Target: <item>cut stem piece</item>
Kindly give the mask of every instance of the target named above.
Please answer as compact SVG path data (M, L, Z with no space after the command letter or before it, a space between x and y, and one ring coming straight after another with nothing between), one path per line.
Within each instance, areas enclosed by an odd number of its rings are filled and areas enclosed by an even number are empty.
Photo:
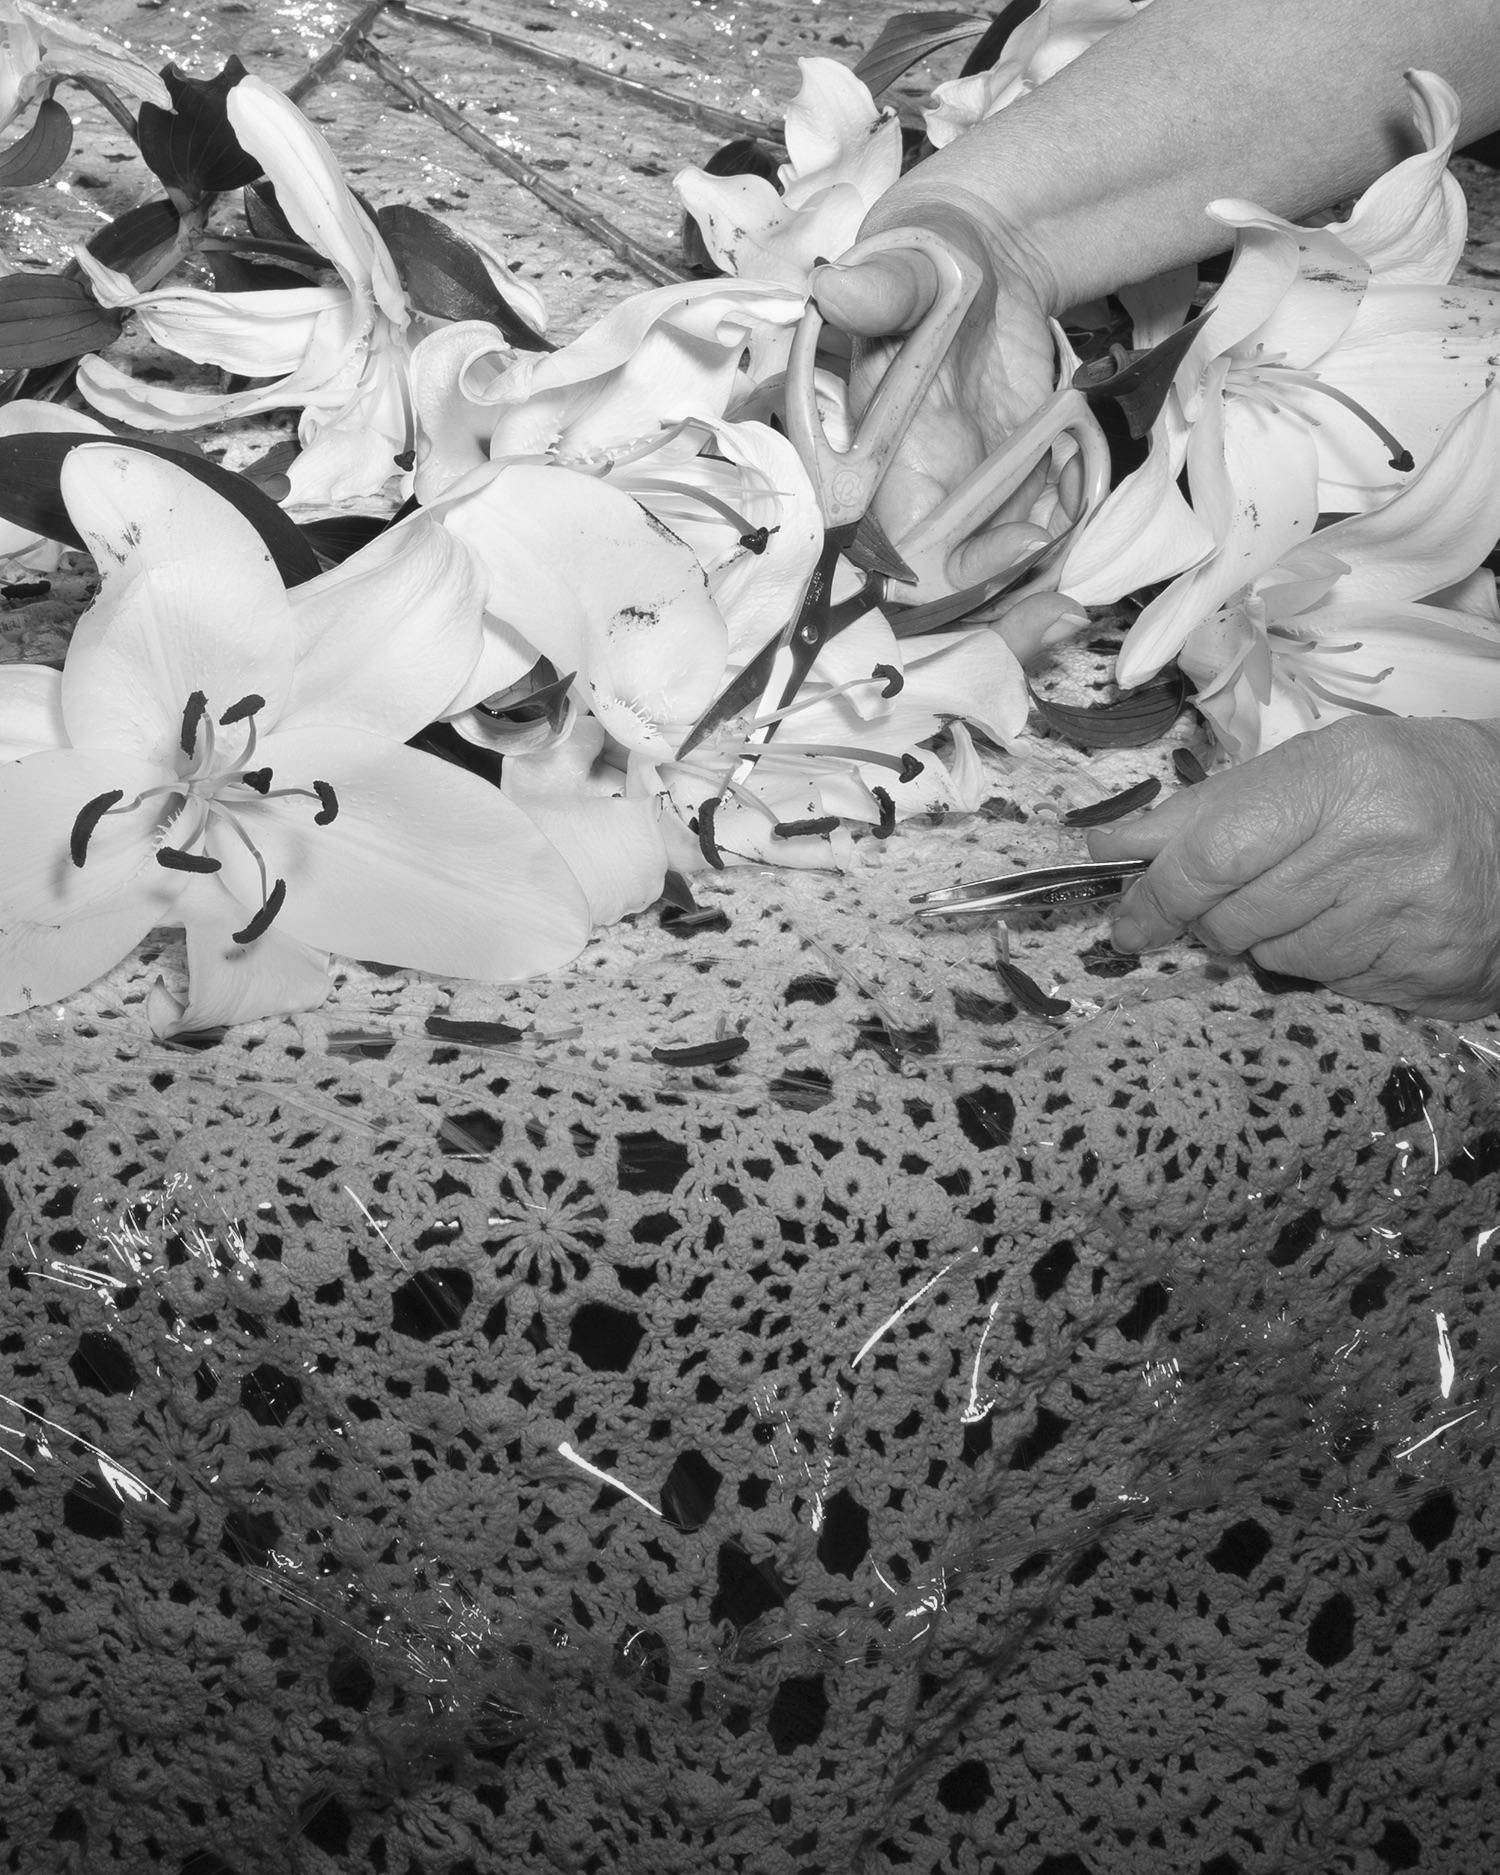
M374 73L484 159L526 189L552 211L600 243L654 284L678 284L687 276L638 245L548 181L538 171L471 126L466 119L411 74L390 60L366 39L357 43L358 54Z
M676 120L688 122L708 132L734 139L747 138L782 146L781 130L678 94L667 92L649 82L611 71L582 58L553 51L524 38L402 0L389 0L392 10L415 24L428 26L517 57L647 107Z

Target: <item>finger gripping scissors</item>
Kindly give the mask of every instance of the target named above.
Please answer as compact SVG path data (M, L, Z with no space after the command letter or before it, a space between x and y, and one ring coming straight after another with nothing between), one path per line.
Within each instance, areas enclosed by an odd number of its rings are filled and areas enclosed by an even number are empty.
M811 300L794 334L787 372L786 413L788 434L814 485L825 527L825 544L796 617L758 652L693 725L677 751L679 758L763 695L779 654L789 652L789 673L777 708L784 710L794 699L828 640L892 594L890 580L872 579L847 601L833 602L832 587L840 556L849 549L983 282L977 263L924 229L898 229L868 239L841 256L840 266L852 266L886 251L916 256L933 284L928 311L902 340L845 450L830 443L819 409L815 365L822 315ZM1083 465L1083 491L1078 519L1092 510L1109 489L1109 449L1081 391L1066 385L1012 433L895 547L901 603L918 604L951 596L950 557L1026 480L1040 459L1064 433L1073 433ZM1055 539L988 584L997 591L1058 545Z

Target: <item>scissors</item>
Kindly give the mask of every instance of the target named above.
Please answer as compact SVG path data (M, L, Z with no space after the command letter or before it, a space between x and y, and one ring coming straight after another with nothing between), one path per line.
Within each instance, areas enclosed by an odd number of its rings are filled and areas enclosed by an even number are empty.
M1084 862L1029 870L928 891L911 899L917 917L942 917L999 911L1044 910L1071 904L1098 901L1120 896L1134 879L1146 870L1150 862L1144 859L1125 859L1109 862Z
M947 568L951 554L1026 480L1042 455L1066 432L1074 435L1083 465L1083 495L1073 526L1093 509L1109 490L1109 449L1084 393L1069 385L1058 391L896 545L891 573L875 573L855 595L835 605L831 588L840 555L850 548L923 398L928 392L982 283L974 262L923 229L900 229L873 237L849 250L840 264L852 264L883 251L917 252L932 270L936 287L928 311L903 341L878 385L847 450L837 450L829 441L818 406L814 364L823 318L812 301L799 322L789 356L786 392L787 432L812 480L825 524L825 544L795 619L758 652L693 725L677 752L679 759L763 694L781 651L789 651L789 672L777 708L783 711L794 699L828 640L877 605L895 599L917 606L953 596ZM1063 540L1061 534L989 582L989 593L1036 568Z

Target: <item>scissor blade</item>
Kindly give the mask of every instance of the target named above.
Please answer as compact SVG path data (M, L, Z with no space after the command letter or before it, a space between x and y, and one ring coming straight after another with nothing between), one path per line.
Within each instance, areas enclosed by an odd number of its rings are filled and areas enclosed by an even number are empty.
M676 759L681 760L726 722L750 707L764 692L770 680L775 661L787 642L786 634L780 631L768 641L730 682L692 727L678 749Z
M1092 862L1031 870L922 893L911 900L917 917L947 917L1001 910L1041 909L1119 897L1151 862L1143 859L1127 859L1111 862Z

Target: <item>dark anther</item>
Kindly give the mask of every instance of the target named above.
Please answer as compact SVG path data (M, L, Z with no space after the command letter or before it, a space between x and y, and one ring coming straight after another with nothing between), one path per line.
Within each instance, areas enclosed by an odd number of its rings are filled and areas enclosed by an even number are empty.
M314 817L314 824L321 826L331 823L336 817L339 811L339 803L333 787L328 782L315 780L311 785L320 803L320 810Z
M761 526L740 536L739 544L753 554L760 555L766 550L770 536L770 527Z
M701 804L698 811L698 840L705 859L713 869L724 870L725 862L716 840L715 821L719 803L717 798L710 798Z
M221 727L227 727L251 717L259 711L265 708L265 698L252 692L238 701L225 710L218 720Z
M98 796L85 805L76 818L70 836L70 856L75 867L81 868L85 862L90 839L100 820L114 805L123 799L123 790L114 790Z
M892 797L887 790L879 786L872 786L871 792L880 809L880 819L874 830L874 837L881 839L887 838L894 832L896 821L895 805Z
M165 869L196 873L213 873L221 870L221 862L205 854L198 854L164 846L156 850L156 862Z
M244 929L232 934L232 942L241 945L247 945L262 935L269 928L281 909L286 897L286 884L284 879L279 878L274 881L265 902Z
M204 691L196 690L190 694L185 706L180 733L180 746L184 755L190 757L194 756L198 729L207 710L207 700Z
M1404 473L1412 471L1414 467L1414 459L1410 450L1402 449L1397 453L1390 455L1389 464L1392 469Z
M832 833L839 825L839 817L834 814L794 821L777 822L772 829L773 838L788 839L807 836L825 836Z
M272 770L270 765L253 771L244 771L240 777L241 782L255 792L264 795L269 791L272 778Z
M924 764L911 753L903 753L899 779L904 784L909 784L924 772Z
M904 674L893 665L886 663L876 664L871 677L883 679L885 686L881 693L883 701L893 698L904 688Z

